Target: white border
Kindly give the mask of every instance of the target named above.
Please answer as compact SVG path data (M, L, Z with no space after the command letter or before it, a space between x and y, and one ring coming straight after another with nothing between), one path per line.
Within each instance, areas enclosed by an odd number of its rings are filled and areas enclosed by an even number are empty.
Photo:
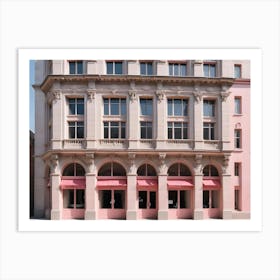
M18 189L18 227L19 231L78 231L111 231L261 231L262 227L262 181L261 176L262 172L261 159L262 144L260 135L262 122L261 107L262 72L261 53L261 49L18 49L18 77L19 81L18 85L19 113L18 118L19 128L18 137L22 140L18 142L19 155L18 166L19 175L18 180L19 184ZM44 220L33 220L29 219L29 172L28 168L29 152L29 100L25 97L29 95L29 60L57 59L78 59L83 59L179 59L222 59L251 60L251 98L251 131L251 187L251 209L251 220L185 220L149 221L143 220L139 221L91 220L81 220L83 221L71 220L52 221Z

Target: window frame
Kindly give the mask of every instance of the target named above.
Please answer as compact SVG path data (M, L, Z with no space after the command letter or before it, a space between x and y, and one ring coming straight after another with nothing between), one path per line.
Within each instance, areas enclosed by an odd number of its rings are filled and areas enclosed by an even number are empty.
M242 130L240 129L235 129L234 132L234 148L237 149L242 149Z
M203 62L203 71L204 77L210 78L214 78L217 77L217 63L215 62ZM211 67L214 67L214 75L212 75L211 71ZM206 71L205 67L208 66L208 70Z
M118 98L112 97L103 97L103 115L106 116L126 116L127 114L127 99L124 97L116 97ZM114 104L118 104L118 110L119 114L112 114L112 109L114 105ZM106 104L108 107L108 113L106 112L107 110L106 108L105 110ZM113 100L118 100L118 103L114 103ZM106 103L107 102L109 103Z
M106 74L109 75L123 75L124 73L124 63L123 61L119 61L115 60L117 61L106 61ZM121 73L115 73L117 72L116 69L116 64L121 64ZM112 64L112 73L108 73L108 66L111 62Z
M187 117L189 112L189 102L188 98L168 98L167 101L167 113L168 117ZM181 105L181 114L176 114L175 109L176 106L175 101L179 101L181 102L180 107ZM186 106L185 108L183 107ZM171 111L170 109L171 106Z
M140 121L140 139L148 140L153 139L153 122L151 121ZM142 130L143 128L145 132L143 136L142 132ZM149 137L149 132L151 132L151 134L149 138L148 135Z
M216 99L209 99L205 98L204 100L203 98L203 117L206 118L215 118L216 116L216 107L217 109L216 103Z
M103 138L106 139L126 139L126 122L122 121L103 121ZM112 137L112 129L114 128L118 128L118 137ZM105 129L109 130L108 131L107 133L108 137L105 137L106 133L105 134ZM112 126L112 123L116 123L119 125L117 126ZM106 127L105 128L105 123L108 123L108 126ZM124 130L124 136L123 133L123 128Z
M145 61L140 61L140 75L145 76L150 76L154 75L154 71L153 62ZM144 68L146 69L143 69L144 71L142 72L142 66L146 67ZM150 71L152 72L149 72L149 65L150 67Z
M99 190L98 192L99 204L99 209L124 209L122 210L126 209L126 190L120 189L107 189L103 190ZM104 195L103 194L105 192L110 192L110 202L109 200L110 207L104 207L102 206L104 201L103 200ZM115 197L117 192L121 192L122 193L121 200L122 207L116 207L116 201ZM102 196L101 194L102 193Z
M71 116L84 116L85 114L85 102L84 97L67 97L68 111L68 115ZM78 105L82 105L81 104L83 105L83 113L78 113ZM71 113L70 105L74 105L74 114ZM79 103L79 101L81 101L82 99L82 103ZM73 103L71 102L74 101Z
M234 64L234 78L237 79L241 79L242 77L242 65L240 64ZM238 75L236 75L236 69L239 69L239 71Z
M140 109L140 116L145 116L152 117L153 115L154 110L153 105L153 98L140 97L139 103ZM151 106L151 112L149 115L149 106ZM146 102L146 104L143 103ZM144 111L146 112L143 112Z
M167 136L168 140L184 140L188 139L188 122L182 122L184 121L178 122L172 121L168 121L167 126ZM180 129L181 138L176 138L176 129ZM175 123L176 124L182 125L179 127L175 127ZM170 128L171 130L171 139L170 136Z
M85 128L84 121L68 121L68 139L85 139ZM83 128L82 132L83 136L84 137L78 137L78 128ZM71 136L70 129L70 128L74 128L74 132L75 136L73 137L69 137ZM74 123L76 125L72 125L71 127L70 123ZM78 123L83 124L82 126L77 124L80 124Z
M80 75L84 74L84 61L82 60L70 60L68 61L69 67L69 74L72 75ZM73 64L74 62L74 73L71 73L71 64ZM78 70L80 70L78 66L78 64L81 64L81 72Z
M210 141L216 140L215 139L216 134L215 131L215 122L203 122L203 140ZM208 131L207 135L209 136L205 137L206 133L205 135L205 129L209 130Z
M153 190L138 190L138 209L157 209L157 203L158 205L157 201L158 197L157 199L157 191ZM145 207L140 207L140 192L146 194L146 203ZM154 203L154 207L150 207L152 206L151 199L152 201L151 194L152 193L156 194L155 195L154 199L155 199Z
M220 190L209 190L205 189L207 190L203 190L202 198L203 204L203 209L216 209L220 208ZM205 197L206 191L208 194L208 208L204 203L205 199L206 201ZM213 199L214 195L214 191L217 197L214 199ZM215 201L217 203L217 206L214 205ZM217 199L216 201L213 200Z
M186 77L187 75L187 62L184 63L180 62L169 62L168 65L168 70L169 76L180 77ZM178 74L175 73L175 69L176 65L178 68ZM184 72L183 74L183 70L184 68Z
M190 209L191 207L191 190L180 189L178 190L168 190L168 209ZM170 207L171 204L170 201L171 200L170 195L171 192L176 193L176 196L177 202L175 206L176 207ZM185 192L185 202L184 200L185 206L182 206L181 195L181 194ZM173 203L172 204L173 206Z
M242 98L239 96L235 96L234 99L234 114L237 115L241 115L242 113ZM236 102L238 101L238 103L239 101L238 106Z

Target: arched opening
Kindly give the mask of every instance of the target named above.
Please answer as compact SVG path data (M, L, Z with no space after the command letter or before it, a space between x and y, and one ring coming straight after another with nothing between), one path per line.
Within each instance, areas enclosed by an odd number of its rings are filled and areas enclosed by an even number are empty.
M156 219L157 217L158 202L157 195L158 184L157 175L155 168L152 165L144 163L137 170L137 180L138 202L138 219Z
M219 217L219 213L221 201L220 197L221 193L221 187L219 173L216 167L212 165L206 165L203 169L203 201L204 217L209 218L217 218Z
M171 219L176 219L180 218L183 219L192 218L193 200L193 187L194 189L192 174L189 168L185 165L181 163L175 163L169 167L168 172L167 184L168 190L168 217Z
M97 183L98 194L99 200L99 206L98 215L100 219L126 219L126 194L127 184L126 171L124 167L120 164L116 162L109 162L100 167L98 172Z
M85 176L85 171L82 165L75 163L71 163L63 169L62 176L61 184L60 185L63 192L63 210L62 217L66 219L80 219L84 218L85 206L85 191L86 187Z

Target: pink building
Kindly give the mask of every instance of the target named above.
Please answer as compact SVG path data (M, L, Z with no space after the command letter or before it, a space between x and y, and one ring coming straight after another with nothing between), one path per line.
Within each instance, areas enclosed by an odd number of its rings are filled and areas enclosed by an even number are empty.
M54 60L52 61L36 61L35 93L36 97L35 166L34 213L37 218L46 217L52 219L206 219L211 218L234 219L250 219L250 62L242 60L182 60L178 61L156 60L127 60L123 61L87 60Z

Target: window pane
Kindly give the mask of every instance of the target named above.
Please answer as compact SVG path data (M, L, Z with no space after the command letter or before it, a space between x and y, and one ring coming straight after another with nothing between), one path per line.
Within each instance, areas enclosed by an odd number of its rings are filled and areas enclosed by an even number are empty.
M77 104L77 114L80 115L84 115L84 104Z
M75 62L69 62L69 73L71 74L75 74Z
M181 76L186 76L186 65L182 64L181 67Z
M203 193L203 208L209 208L209 191L208 190L204 190Z
M177 191L168 191L168 208L178 208L178 202Z
M188 109L187 111L188 107L188 105L187 107L188 103L187 100L183 100L183 114L181 115L187 116L188 114Z
M235 190L234 199L235 210L239 210L239 190Z
M235 98L235 114L241 114L241 99L239 98Z
M84 130L83 123L79 125L79 122L78 124L79 126L77 128L77 138L84 138Z
M82 61L78 61L77 64L77 74L83 74L83 65Z
M174 164L169 168L168 172L168 176L179 176L179 164Z
M71 115L75 115L75 103L72 103L71 101L71 104L69 100L69 114Z
M239 163L234 163L234 174L235 176L239 176Z
M208 64L204 64L203 66L204 76L207 77L209 76L209 65Z
M66 195L68 199L68 203L67 208L74 208L74 190L68 190L68 191L67 195Z
M107 74L113 74L113 62L107 62Z
M204 140L209 140L209 129L208 125L204 125L203 132L203 136Z
M219 176L218 170L217 170L215 166L211 165L210 168L210 176Z
M126 138L126 124L127 123L123 122L121 124L121 137L122 139Z
M74 176L74 164L71 164L69 165L65 168L63 172L63 176Z
M141 139L146 139L147 137L146 127L145 122L141 122L141 126L140 131L141 129L140 133Z
M168 99L168 115L171 116L173 115L173 99Z
M104 99L104 115L109 115L109 99L105 98L107 99Z
M147 191L140 191L138 192L139 200L139 209L146 209L147 207Z
M149 75L153 75L153 70L152 63L148 63L147 66L147 74Z
M211 166L208 165L204 167L203 172L203 176L210 176L210 168L209 167Z
M152 165L147 164L146 166L147 174L146 172L145 176L156 176L157 175L155 170Z
M178 76L179 74L179 65L178 64L174 64L174 76Z
M213 140L215 139L214 134L214 124L211 123L211 129L210 133L211 131L210 139Z
M111 169L111 163L106 163L108 164L104 164L101 168L98 173L98 176L112 176Z
M146 71L146 64L145 63L141 63L140 66L140 74L142 75L146 75L147 74Z
M119 109L120 105L119 103L119 99L113 98L109 101L111 101L111 105L110 107L111 111L111 115L119 115Z
M172 139L172 126L171 124L170 126L168 122L168 139Z
M186 197L187 192L185 191L180 191L180 208L187 208Z
M114 193L114 208L117 209L124 209L125 207L125 191L123 190L115 190Z
M182 131L181 127L176 127L176 123L175 122L174 135L174 139L182 139Z
M147 114L146 111L146 101L148 100L144 99L140 99L140 105L141 115L146 115Z
M146 164L142 165L138 168L137 173L138 176L146 176L146 165L144 165Z
M117 127L112 127L111 125L111 139L114 139L119 138L119 128Z
M104 122L104 138L108 139L109 137L109 123L108 122Z
M75 166L75 176L85 176L85 172L83 167L79 164L74 164Z
M115 62L115 74L123 74L122 66L122 62Z
M174 99L174 115L177 116L182 116L182 100L178 99Z
M173 64L169 64L169 75L172 76L173 76Z
M187 124L185 123L183 123L183 139L187 139L188 137L188 133Z
M239 65L235 65L234 68L234 78L241 78L241 66Z
M216 77L216 66L212 64L211 66L210 64L210 77Z
M152 109L152 99L148 99L146 103L147 109L146 107L146 111L147 115L152 115L153 110Z
M106 209L111 208L111 190L103 190L99 192L99 193L101 197L100 202L101 200L101 208L105 208Z
M152 191L150 193L150 207L148 208L152 209L156 209L156 192Z
M121 99L121 115L126 115L126 99Z
M126 176L126 172L124 168L119 164L114 162L113 165L113 176Z
M152 139L152 123L148 122L147 123L147 139Z
M69 126L69 138L73 139L74 137L75 139L75 127Z
M84 209L85 207L84 192L84 190L76 190L76 208L79 209Z
M180 164L180 176L191 176L191 174L189 168L183 164Z

